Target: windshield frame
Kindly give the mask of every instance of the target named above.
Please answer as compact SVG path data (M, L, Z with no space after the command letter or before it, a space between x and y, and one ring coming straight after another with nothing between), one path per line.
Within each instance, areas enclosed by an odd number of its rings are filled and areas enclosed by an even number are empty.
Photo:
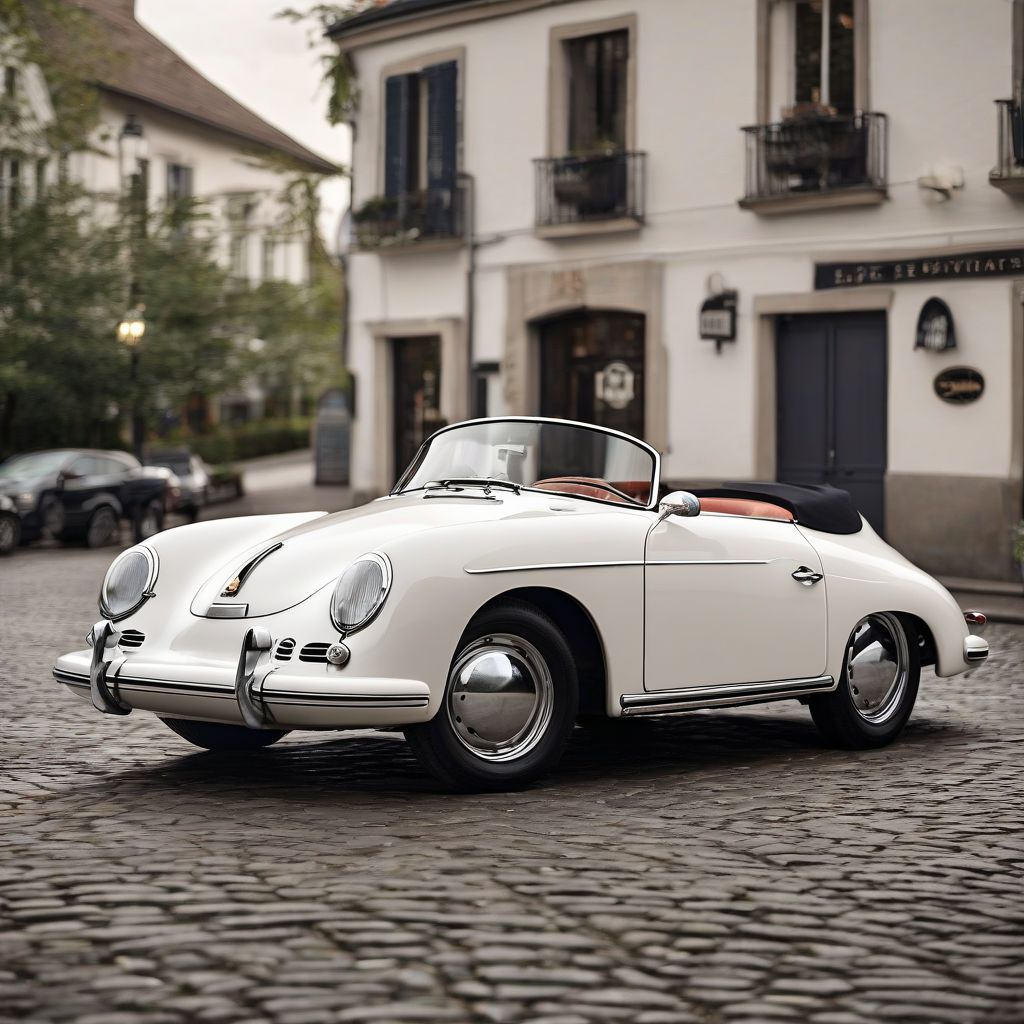
M389 494L393 496L415 493L424 488L405 491L403 487L411 472L417 465L424 450L440 435L461 428L482 424L510 422L563 425L596 432L631 442L648 453L653 459L651 498L649 504L626 504L609 499L566 493L533 487L523 484L517 485L524 491L540 494L551 495L596 502L620 509L627 509L652 511L658 508L661 477L661 461L659 452L651 445L633 435L610 428L578 421L558 418L530 416L496 416L464 420L442 427L425 439L408 465L402 472Z

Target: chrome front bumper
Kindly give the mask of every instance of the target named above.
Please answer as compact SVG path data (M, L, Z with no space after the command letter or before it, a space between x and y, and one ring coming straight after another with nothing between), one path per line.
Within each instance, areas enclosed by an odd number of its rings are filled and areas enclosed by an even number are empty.
M138 652L127 654L118 646L119 633L109 622L101 621L90 632L91 649L63 655L53 668L54 678L106 713L124 715L135 709L151 711L159 715L243 724L253 728L341 728L412 724L430 719L430 688L422 680L353 676L333 666L322 666L322 671L297 672L273 659L275 645L266 629L247 630L236 664L206 661L179 656L174 661L147 659Z

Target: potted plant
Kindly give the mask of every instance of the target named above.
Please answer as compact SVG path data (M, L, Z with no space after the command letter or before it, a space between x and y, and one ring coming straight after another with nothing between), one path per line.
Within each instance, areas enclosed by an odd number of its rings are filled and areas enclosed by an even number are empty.
M626 169L621 148L616 141L608 138L600 138L556 163L554 170L553 186L555 198L560 204L575 207L581 216L594 216L609 215L624 205L626 197Z

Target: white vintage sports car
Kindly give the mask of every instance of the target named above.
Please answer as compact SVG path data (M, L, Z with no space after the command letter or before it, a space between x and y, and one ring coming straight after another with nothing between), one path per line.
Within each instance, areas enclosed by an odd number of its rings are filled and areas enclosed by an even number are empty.
M988 654L981 613L963 613L945 588L882 542L839 489L742 483L696 494L678 491L659 499L659 453L629 435L578 423L536 418L501 418L460 423L437 432L422 447L390 495L348 512L261 516L200 523L162 533L118 555L105 576L87 649L60 657L53 675L100 711L121 716L138 709L154 712L182 737L207 749L262 748L294 729L401 727L424 766L453 788L506 788L534 779L556 765L575 723L622 716L659 715L799 698L829 742L854 749L884 745L898 736L914 705L922 665L945 677L975 668Z

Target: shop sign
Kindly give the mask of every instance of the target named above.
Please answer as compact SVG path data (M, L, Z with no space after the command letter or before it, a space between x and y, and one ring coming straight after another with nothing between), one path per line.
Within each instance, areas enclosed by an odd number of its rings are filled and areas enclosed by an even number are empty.
M970 367L957 366L941 371L936 377L934 383L935 392L942 400L954 404L965 404L977 400L984 392L984 378L980 372Z
M699 319L699 334L702 339L714 341L719 352L723 341L735 341L736 331L737 291L724 291L705 300L700 308Z
M814 288L818 290L842 287L955 280L994 278L1024 274L1024 249L1010 249L952 255L886 261L821 263L815 265Z
M952 314L947 304L938 298L931 298L924 304L918 319L915 347L937 352L957 347Z
M620 410L626 408L635 398L635 374L627 363L620 361L613 361L606 365L604 369L595 374L595 397L613 409Z

